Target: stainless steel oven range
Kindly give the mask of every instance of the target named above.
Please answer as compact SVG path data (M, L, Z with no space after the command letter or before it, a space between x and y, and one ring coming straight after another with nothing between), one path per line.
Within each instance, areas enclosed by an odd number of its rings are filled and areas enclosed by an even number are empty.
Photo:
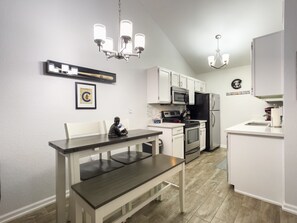
M176 111L162 111L162 114L163 122L179 123L183 123L185 124L184 129L184 156L186 163L187 163L199 157L200 153L200 149L199 130L199 121L193 121L184 119L180 112L181 111L174 110Z

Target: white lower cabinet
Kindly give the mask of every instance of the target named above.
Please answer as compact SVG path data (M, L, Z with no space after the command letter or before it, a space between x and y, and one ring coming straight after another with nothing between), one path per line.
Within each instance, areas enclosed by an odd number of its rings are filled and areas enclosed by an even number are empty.
M179 134L177 135L172 136L172 156L182 158L184 158L184 150L180 148L183 148L184 144L184 136L183 134ZM169 153L171 153L170 151ZM164 146L165 148L165 145Z
M280 205L282 202L283 167L283 138L264 136L250 135L234 134L228 133L227 137L228 143L228 183L234 185L235 191L272 203Z
M163 154L164 154L176 157L183 158L184 160L184 138L183 127L170 128L156 127L148 127L148 129L158 131L162 131L163 135L162 133L159 137L163 142Z
M204 128L201 127L201 125L199 130L200 138L200 151L201 151L205 150L206 146L206 130L205 125L204 123Z

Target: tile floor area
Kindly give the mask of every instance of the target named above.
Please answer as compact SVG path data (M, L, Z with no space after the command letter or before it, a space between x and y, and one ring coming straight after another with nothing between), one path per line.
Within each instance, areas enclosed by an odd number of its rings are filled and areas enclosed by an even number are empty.
M227 173L224 167L224 160L226 157L226 149L221 148L211 152L203 152L199 158L186 165L186 213L182 214L179 213L178 191L175 189L170 189L164 194L164 198L162 202L155 201L146 206L126 221L129 223L297 223L297 216L282 211L280 207L252 198L234 192L233 187L227 184ZM8 222L11 223L55 223L55 205L53 204L21 218ZM177 182L178 177L173 177L172 181Z

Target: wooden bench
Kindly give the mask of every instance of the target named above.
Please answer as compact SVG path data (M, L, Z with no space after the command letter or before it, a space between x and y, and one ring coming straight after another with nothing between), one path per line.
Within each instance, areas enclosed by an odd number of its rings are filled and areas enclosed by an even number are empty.
M82 209L91 216L91 223L102 223L105 217L109 215L118 209L126 205L130 202L156 187L173 175L179 172L179 193L180 211L184 213L184 206L185 198L184 194L185 182L185 165L184 160L174 157L160 154L137 162L116 170L76 184L71 187L74 195L76 210L76 223L82 223ZM135 207L131 208L127 212L122 214L115 220L112 222L122 222L153 200L160 196L171 184L167 183L165 186L158 190L153 190L149 197Z

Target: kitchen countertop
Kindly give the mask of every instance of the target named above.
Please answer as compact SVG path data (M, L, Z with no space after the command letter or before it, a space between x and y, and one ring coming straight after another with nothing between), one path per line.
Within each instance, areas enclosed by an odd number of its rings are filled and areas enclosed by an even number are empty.
M163 122L165 123L155 124L148 124L148 127L152 127L167 128L173 128L182 127L186 124L182 123L173 123Z
M255 120L252 120L230 127L225 130L228 133L242 134L251 135L257 135L261 136L278 137L283 138L284 136L283 132L283 128L277 128L271 127L269 126L270 122L268 121L261 121ZM268 123L267 124L266 126L261 126L245 125L250 122L264 123Z
M192 121L199 121L201 123L206 123L208 121L206 120L201 120L193 119L189 119Z

